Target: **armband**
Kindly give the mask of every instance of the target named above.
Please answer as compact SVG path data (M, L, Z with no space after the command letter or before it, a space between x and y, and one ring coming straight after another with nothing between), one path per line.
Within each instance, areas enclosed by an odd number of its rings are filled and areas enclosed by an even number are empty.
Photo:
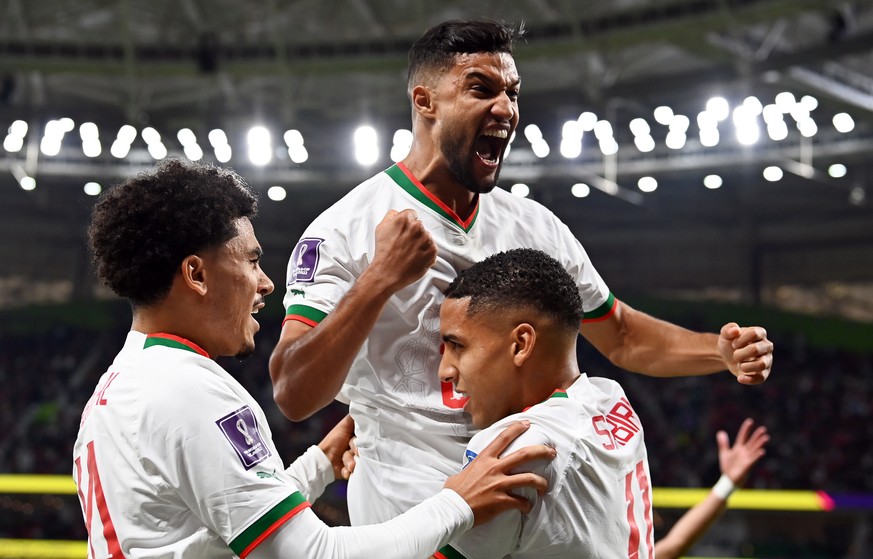
M736 489L736 486L728 476L722 474L717 483L713 486L712 491L716 496L726 501Z

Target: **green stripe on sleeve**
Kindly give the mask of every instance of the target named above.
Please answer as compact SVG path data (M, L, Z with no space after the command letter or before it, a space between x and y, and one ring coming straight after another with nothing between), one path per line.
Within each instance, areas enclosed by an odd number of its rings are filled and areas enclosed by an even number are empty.
M467 559L463 554L453 548L449 545L446 545L438 551L435 557L442 559Z
M608 297L604 303L595 309L585 312L583 319L587 321L600 319L610 314L612 311L615 304L615 300L614 295L610 292Z
M244 552L264 535L270 531L273 526L286 520L291 517L296 509L300 509L302 505L308 506L307 501L300 492L295 492L279 503L256 521L236 538L230 542L229 546L234 553L242 557Z
M295 315L303 317L316 323L320 323L327 315L327 313L305 305L296 304L288 307L286 315Z

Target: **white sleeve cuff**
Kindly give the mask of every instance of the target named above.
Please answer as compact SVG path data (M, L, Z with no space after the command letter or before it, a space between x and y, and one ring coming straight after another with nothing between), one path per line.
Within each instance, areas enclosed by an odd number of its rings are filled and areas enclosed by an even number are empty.
M322 450L318 446L314 445L287 467L286 472L296 484L298 489L303 494L307 501L312 502L321 496L326 486L335 480L333 466Z

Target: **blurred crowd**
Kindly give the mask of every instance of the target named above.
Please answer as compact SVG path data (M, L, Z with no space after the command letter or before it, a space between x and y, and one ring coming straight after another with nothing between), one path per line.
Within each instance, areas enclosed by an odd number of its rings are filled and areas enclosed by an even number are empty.
M873 387L873 356L811 349L801 337L780 338L769 333L776 344L774 373L765 384L752 387L739 385L727 372L703 377L655 379L616 370L600 354L580 341L579 356L582 369L590 375L611 377L621 382L644 425L654 487L709 487L719 478L715 432L725 429L732 438L746 416L767 427L772 437L767 453L751 474L747 487L777 489L809 489L835 493L873 493L873 425L870 421ZM81 412L99 378L123 343L128 323L99 332L58 326L40 335L0 333L0 473L32 473L71 475L71 448L77 432ZM273 402L267 362L280 328L277 320L263 320L256 353L242 363L229 358L220 361L255 397L265 410L278 448L288 462L320 439L345 413L344 406L335 403L307 421L293 424L283 417ZM86 537L76 496L0 495L0 538L82 539ZM344 482L336 483L314 509L331 525L347 524Z

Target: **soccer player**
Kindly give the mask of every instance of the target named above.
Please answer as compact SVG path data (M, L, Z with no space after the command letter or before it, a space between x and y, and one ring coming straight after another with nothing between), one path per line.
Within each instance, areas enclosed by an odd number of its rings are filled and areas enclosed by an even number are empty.
M531 509L528 500L508 492L525 485L544 491L546 481L534 474L505 474L526 460L550 459L555 451L547 447L533 447L499 460L498 455L527 426L517 423L489 450L484 467L449 479L440 493L384 525L328 528L308 506L336 476L354 426L348 418L286 469L279 457L263 411L249 393L212 359L216 356L244 356L253 352L258 324L254 317L274 287L260 267L261 250L250 221L257 209L255 195L237 174L216 168L170 161L153 173L140 175L108 191L96 204L89 229L89 240L100 279L133 306L133 324L124 346L100 381L84 411L73 453L73 471L89 537L89 557L344 558L427 556L454 535L508 508Z
M495 188L506 146L519 121L518 98L521 82L512 55L512 43L519 33L509 26L492 22L448 21L427 31L410 49L407 88L412 107L413 144L407 158L359 185L308 226L292 253L288 268L285 323L269 364L276 402L290 420L302 420L337 398L348 403L355 425L359 457L349 484L348 504L353 525L389 519L438 491L457 466L457 461L472 433L462 398L438 378L439 312L444 287L462 270L494 253L518 247L536 248L556 257L575 281L585 307L580 333L618 367L657 376L707 374L728 369L744 384L764 382L772 365L772 346L763 328L726 324L718 335L692 332L637 311L614 297L569 229L542 205Z
M479 453L509 424L520 419L530 420L531 428L513 444L539 443L556 447L559 457L534 469L549 481L549 490L540 497L530 495L536 502L528 514L503 513L491 522L468 532L435 555L442 558L605 558L653 558L653 534L650 478L642 426L622 388L614 381L580 374L576 356L578 325L584 312L576 284L559 262L539 250L515 249L493 255L465 270L447 287L440 315L440 330L444 348L438 376L468 398L466 408L478 432L468 444L463 460L468 466L477 462Z

